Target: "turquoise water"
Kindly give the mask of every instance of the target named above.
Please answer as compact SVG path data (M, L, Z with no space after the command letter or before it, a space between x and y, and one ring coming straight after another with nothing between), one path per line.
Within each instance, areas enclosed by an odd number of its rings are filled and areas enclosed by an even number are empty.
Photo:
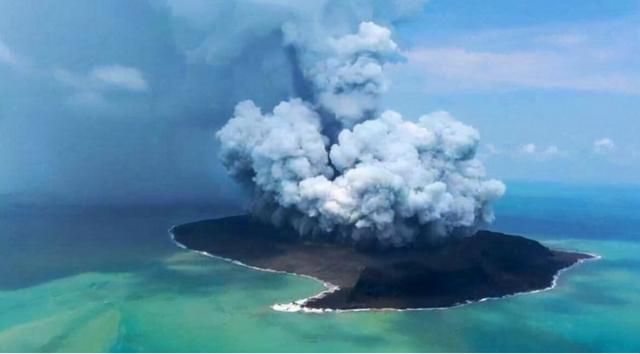
M565 272L554 290L483 302L446 310L399 312L372 312L320 314L282 313L271 310L270 305L310 296L321 290L321 285L309 279L254 271L176 248L169 240L166 230L173 224L221 214L213 210L145 209L112 210L98 209L33 210L13 209L0 215L0 351L640 351L640 269L640 192L631 188L579 187L539 184L511 184L508 195L497 207L498 220L492 229L524 234L556 247L598 253L603 259L582 264Z

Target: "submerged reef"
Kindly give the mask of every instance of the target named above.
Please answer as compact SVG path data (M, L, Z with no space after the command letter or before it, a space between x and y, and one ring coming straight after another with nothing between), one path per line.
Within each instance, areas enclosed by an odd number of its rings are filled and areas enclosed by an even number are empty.
M553 286L560 271L580 261L595 257L587 254L549 249L538 242L523 237L488 231L479 231L471 236L448 240L442 244L390 249L361 248L346 244L301 238L292 230L260 222L247 215L242 215L178 225L170 230L176 243L186 248L264 270L291 273L310 277L323 281L329 290L315 296L286 305L276 305L279 310L316 312L334 310L444 308L480 300L545 289Z

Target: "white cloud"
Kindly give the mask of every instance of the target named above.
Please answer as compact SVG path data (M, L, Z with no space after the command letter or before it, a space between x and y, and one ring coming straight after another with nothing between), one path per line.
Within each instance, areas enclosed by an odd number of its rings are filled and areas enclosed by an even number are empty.
M613 151L615 148L615 143L609 138L605 137L594 141L593 144L593 151L596 153L600 154L604 154Z
M408 63L394 67L394 72L406 80L418 80L427 91L479 90L525 88L574 90L640 95L640 62L637 54L640 49L636 20L627 19L614 22L602 22L544 25L522 28L467 32L458 32L454 34L424 34L422 41L406 53Z
M138 91L140 92L148 90L148 84L139 70L134 68L117 65L110 65L108 66L101 66L93 69L90 74L90 78L97 80L109 86L131 91Z
M138 69L119 65L95 66L87 75L77 74L64 69L55 69L53 72L54 77L59 81L64 84L79 90L88 91L102 91L116 89L135 92L143 92L148 90L149 86L142 74Z
M528 143L520 145L516 148L499 147L492 143L483 144L483 149L480 150L480 156L487 158L499 156L509 158L513 158L517 159L523 157L532 158L536 160L545 160L562 156L566 156L568 152L560 149L558 146L552 144L545 147L542 147L533 143Z
M549 145L545 148L541 148L537 145L533 143L522 144L518 149L518 154L530 156L540 160L544 160L562 155L564 153L555 145Z
M97 66L90 70L88 74L79 74L63 69L55 69L52 74L55 79L62 84L73 89L73 91L67 99L67 103L74 107L82 109L88 109L105 111L109 109L115 109L117 105L114 98L108 95L108 91L123 91L137 94L146 92L150 88L140 71L134 68L117 65L108 65L106 66Z
M0 62L14 66L16 66L20 65L20 60L18 56L3 42L1 38L0 39Z
M584 72L576 69L585 66L577 58L573 58L551 51L536 50L503 52L483 51L476 51L458 47L444 47L440 48L419 49L404 53L408 60L409 69L427 77L425 81L431 81L428 88L437 90L474 89L483 89L504 86L510 86L552 89L569 89L589 91L601 91L636 94L640 94L640 76L635 77L615 72Z
M536 145L532 143L527 143L529 144L525 144L520 147L520 151L525 154L535 154L537 150L537 146Z

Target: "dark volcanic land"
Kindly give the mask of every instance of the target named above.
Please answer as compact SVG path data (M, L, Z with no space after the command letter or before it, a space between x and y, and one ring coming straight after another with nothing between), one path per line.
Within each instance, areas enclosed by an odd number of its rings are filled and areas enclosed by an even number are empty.
M233 260L255 267L311 276L339 287L337 291L307 300L302 306L308 309L371 309L391 308L396 309L449 307L466 302L547 288L552 285L556 274L561 270L593 255L552 250L535 241L522 237L487 231L479 231L475 235L432 247L382 250L359 250L349 245L317 242L301 239L290 229L281 229L253 220L249 215L213 219L176 226L171 231L176 242L190 249Z

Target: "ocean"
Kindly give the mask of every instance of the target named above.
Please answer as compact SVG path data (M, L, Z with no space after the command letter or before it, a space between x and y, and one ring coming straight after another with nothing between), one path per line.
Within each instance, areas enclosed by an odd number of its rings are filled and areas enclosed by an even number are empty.
M276 312L270 306L308 297L322 290L322 285L312 280L296 276L255 271L181 249L172 243L167 231L174 224L225 215L218 210L203 208L144 208L48 208L8 207L0 209L0 351L263 351L368 352L405 351L640 351L640 187L622 187L511 182L506 196L495 206L497 219L490 229L530 237L553 247L599 254L603 259L582 263L563 273L553 290L479 302L447 310L360 312L313 314Z

